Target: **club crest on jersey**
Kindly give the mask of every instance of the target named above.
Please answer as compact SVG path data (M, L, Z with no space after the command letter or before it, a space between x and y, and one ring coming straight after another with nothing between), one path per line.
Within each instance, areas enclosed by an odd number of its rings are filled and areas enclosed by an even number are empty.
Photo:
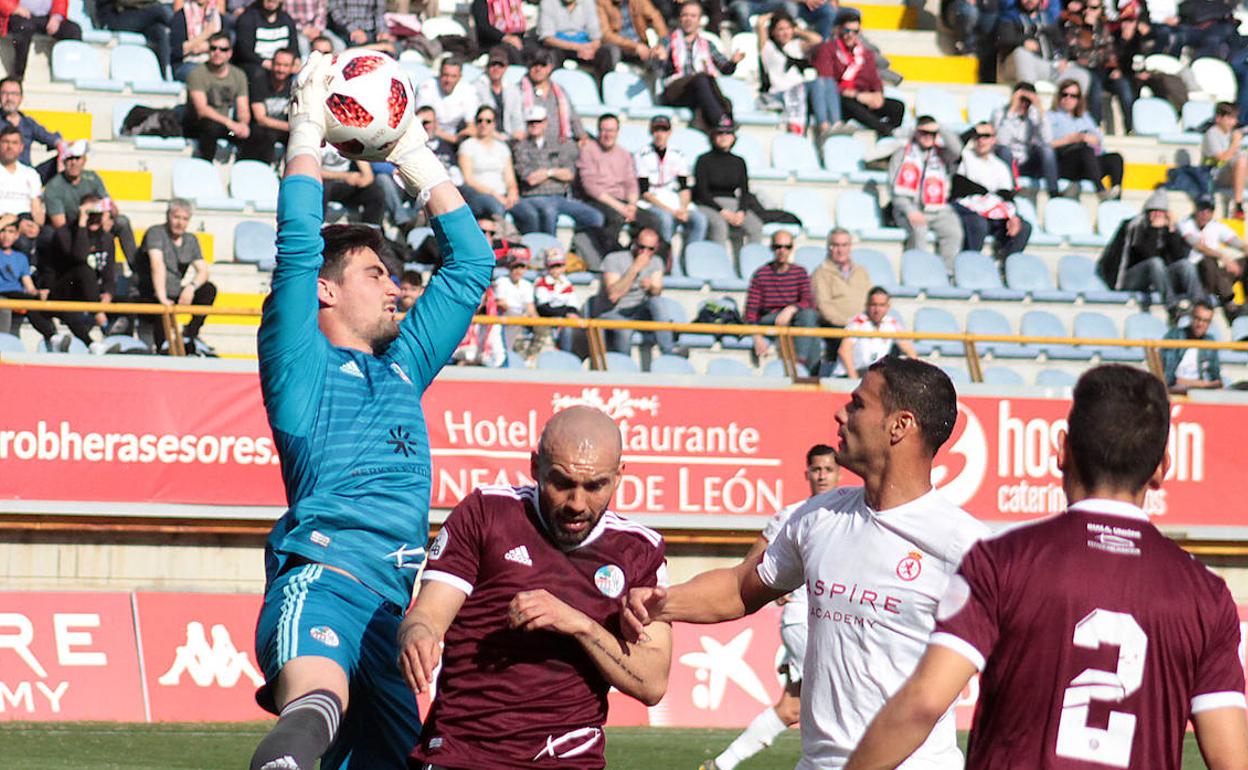
M316 626L311 628L309 632L313 639L329 647L337 647L340 643L339 637L333 629L327 626Z
M595 572L594 578L595 584L601 593L611 598L617 598L623 592L625 585L625 577L622 569L615 565L604 565Z
M915 580L920 576L922 569L921 559L923 555L917 551L910 551L898 564L896 568L896 573L898 577L907 582Z
M444 525L428 550L428 557L430 561L439 559L443 552L449 540L449 530Z
M412 386L412 382L408 376L400 366L398 363L392 362L390 365L391 370L407 384Z

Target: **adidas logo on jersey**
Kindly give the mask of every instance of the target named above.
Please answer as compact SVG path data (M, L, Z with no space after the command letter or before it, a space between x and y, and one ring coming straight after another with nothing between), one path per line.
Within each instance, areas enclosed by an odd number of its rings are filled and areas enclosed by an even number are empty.
M340 371L351 376L363 379L365 376L355 361L350 360L339 367Z
M509 561L515 562L527 566L532 566L532 562L526 546L521 545L511 549L506 553L504 558Z

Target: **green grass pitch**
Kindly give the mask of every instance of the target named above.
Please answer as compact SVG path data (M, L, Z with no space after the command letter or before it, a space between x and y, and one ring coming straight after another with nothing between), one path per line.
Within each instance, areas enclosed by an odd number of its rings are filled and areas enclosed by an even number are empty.
M254 746L268 728L268 723L228 724L162 724L158 725L103 723L48 724L10 723L0 727L0 755L7 770L220 770L246 767ZM739 733L733 729L614 728L608 730L607 759L610 770L695 770L700 762L717 754ZM770 749L738 767L742 770L790 770L801 753L798 731L790 730ZM1194 740L1189 736L1185 748L1183 770L1196 770L1204 767Z

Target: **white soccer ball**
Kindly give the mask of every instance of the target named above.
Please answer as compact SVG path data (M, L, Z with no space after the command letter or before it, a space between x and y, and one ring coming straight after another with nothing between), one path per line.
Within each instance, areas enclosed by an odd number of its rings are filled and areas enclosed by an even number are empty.
M334 57L332 78L326 102L326 141L333 146L345 157L363 160L383 160L407 129L414 115L414 92L408 75L393 58L381 52L367 49L349 49Z

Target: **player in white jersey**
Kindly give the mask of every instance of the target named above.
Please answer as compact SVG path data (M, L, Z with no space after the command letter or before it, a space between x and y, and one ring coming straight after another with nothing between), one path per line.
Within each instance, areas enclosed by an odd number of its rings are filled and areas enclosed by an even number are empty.
M803 587L788 594L776 602L782 605L780 630L785 656L779 668L787 680L785 688L776 704L757 715L746 729L716 758L704 761L698 770L733 770L741 762L769 747L780 734L800 721L800 700L802 673L806 647L808 605ZM837 488L841 471L835 460L833 447L818 443L807 451L805 476L812 497ZM769 520L745 557L746 563L756 560L781 531L791 516L806 501L802 501L782 508Z
M889 357L876 362L836 416L839 429L838 463L863 478L864 487L839 489L814 497L799 508L760 559L729 568L710 571L672 588L641 588L630 591L622 617L628 636L639 636L649 622L715 623L740 618L806 583L810 608L801 715L803 754L798 770L842 767L878 710L914 670L934 626L936 605L965 551L989 530L933 489L930 480L933 457L952 432L956 418L956 392L947 374L922 361ZM963 759L957 746L952 715L948 713L925 744L907 761L905 768L961 768Z

